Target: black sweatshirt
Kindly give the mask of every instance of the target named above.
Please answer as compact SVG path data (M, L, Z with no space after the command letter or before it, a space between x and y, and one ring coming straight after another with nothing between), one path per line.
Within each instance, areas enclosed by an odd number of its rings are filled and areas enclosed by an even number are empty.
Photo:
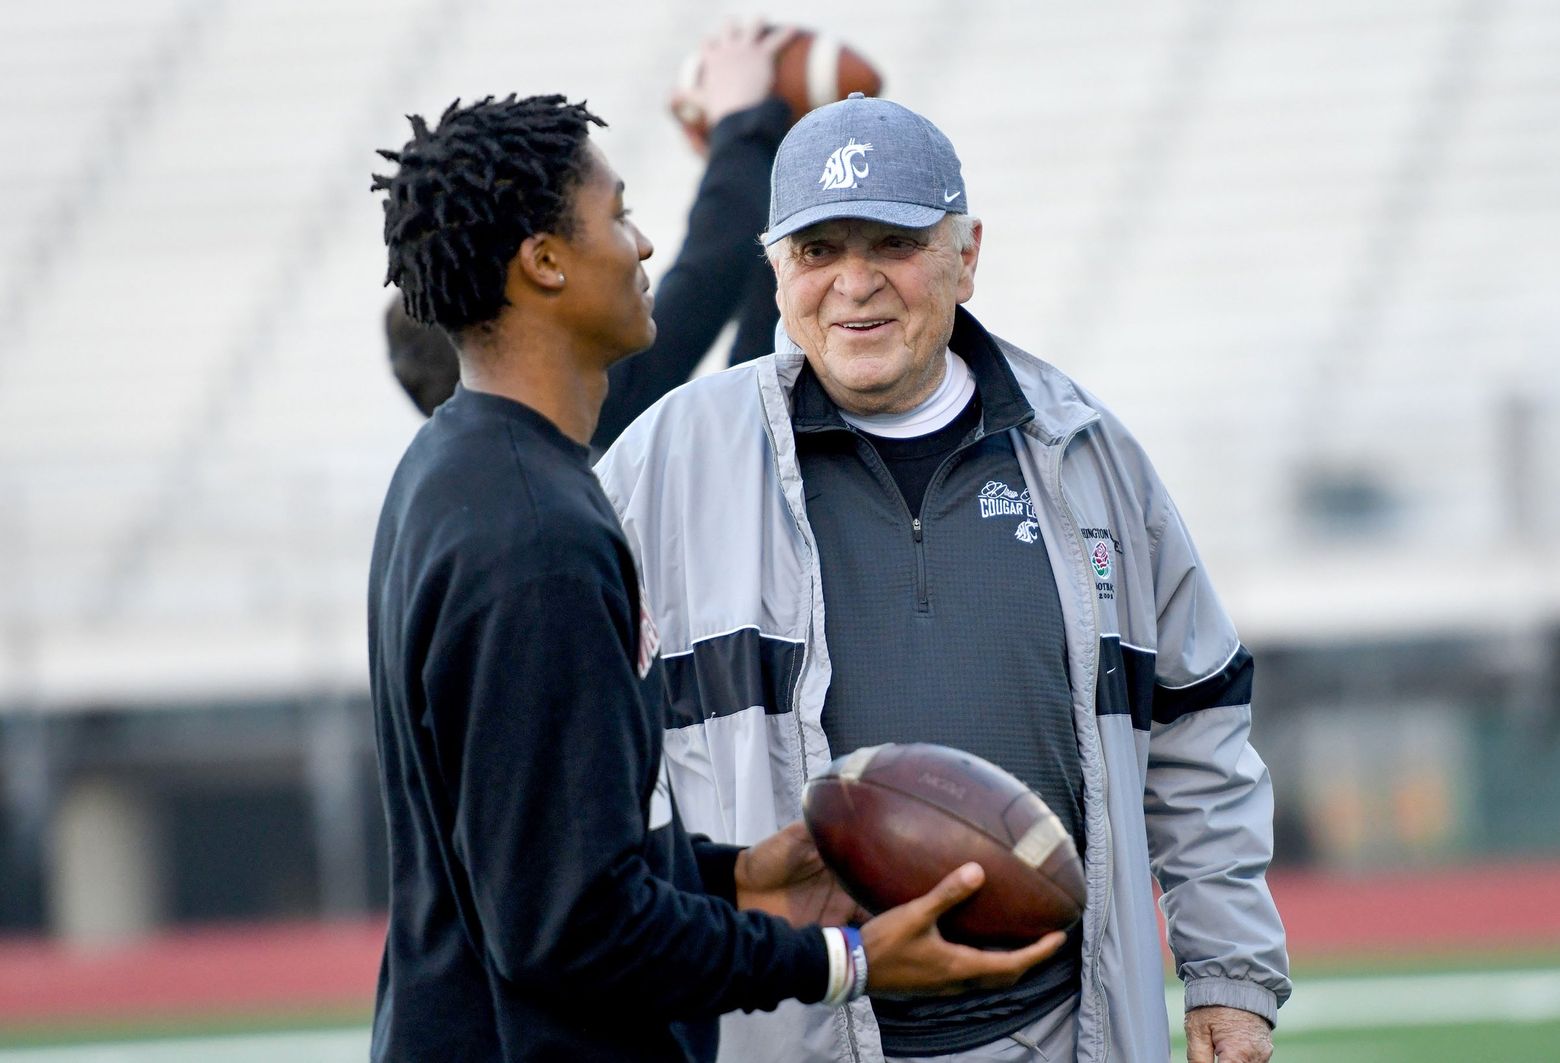
M627 544L581 448L536 412L516 402L460 389L417 434L392 480L379 522L370 575L369 645L384 802L390 834L391 912L376 1006L372 1053L374 1060L706 1060L714 1056L717 1014L736 1008L770 1008L787 997L819 1000L829 968L822 935L757 913L740 913L730 904L734 850L687 838L664 789L659 792L664 689Z
M657 285L654 314L658 337L649 349L612 367L609 388L592 443L605 450L635 418L668 391L686 382L734 313L739 319L730 357L732 365L772 351L778 314L773 274L757 238L766 225L770 175L775 153L790 124L789 106L775 97L725 118L710 132L708 164L689 215L686 238L673 264Z

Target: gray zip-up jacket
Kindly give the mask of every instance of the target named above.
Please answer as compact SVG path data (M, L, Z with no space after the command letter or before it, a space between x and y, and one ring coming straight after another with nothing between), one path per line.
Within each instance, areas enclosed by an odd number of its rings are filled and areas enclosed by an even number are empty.
M1097 1063L1168 1059L1169 1037L1150 872L1159 880L1170 941L1188 1007L1228 1004L1273 1020L1290 991L1284 932L1264 879L1272 849L1272 791L1266 767L1248 742L1252 664L1210 584L1177 511L1138 444L1115 417L1056 368L997 339L1036 417L1012 433L1060 595L1084 785L1087 886L1077 1059ZM820 722L830 675L820 576L790 422L790 395L804 356L794 348L693 382L667 395L628 429L596 468L641 566L671 689L671 722L664 751L680 812L689 829L723 842L750 844L800 816L804 781L833 759ZM722 1058L753 1063L808 1060L882 1061L882 1050L868 1001L835 1010L791 1003L768 1015L728 1016L722 1027ZM980 328L961 307L960 326Z

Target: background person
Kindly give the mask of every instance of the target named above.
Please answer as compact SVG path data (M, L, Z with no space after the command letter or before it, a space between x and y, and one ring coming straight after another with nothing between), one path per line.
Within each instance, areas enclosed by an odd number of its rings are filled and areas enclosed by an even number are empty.
M776 272L787 350L681 389L629 428L597 468L645 572L679 713L666 742L674 789L691 825L725 841L762 836L797 813L801 779L848 750L889 741L934 741L966 749L1006 767L1040 794L1071 830L1085 859L1090 904L1062 953L1016 986L931 1002L875 997L852 1007L844 1024L818 1014L726 1025L731 1060L855 1059L857 1052L967 1060L1164 1059L1170 1053L1150 871L1158 877L1179 975L1185 980L1190 1058L1262 1062L1271 1052L1269 1028L1289 990L1284 933L1263 878L1271 856L1272 796L1265 767L1248 743L1252 663L1218 601L1175 509L1134 440L1100 403L1057 370L989 333L961 305L972 296L982 237L952 144L925 118L887 101L855 98L811 112L785 138L775 162L766 245Z
M431 416L435 409L452 395L459 380L459 365L456 350L448 335L441 329L420 324L409 316L398 292L385 311L385 330L392 373L423 417Z

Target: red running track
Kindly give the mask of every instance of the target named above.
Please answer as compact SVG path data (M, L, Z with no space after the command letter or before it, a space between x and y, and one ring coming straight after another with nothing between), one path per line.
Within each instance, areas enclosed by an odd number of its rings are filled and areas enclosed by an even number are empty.
M1445 951L1560 948L1560 863L1513 863L1425 871L1408 871L1352 877L1329 874L1290 872L1270 874L1270 886L1289 933L1292 953L1305 958L1350 953L1406 954Z
M140 1024L211 1016L280 1014L300 1012L356 1012L366 1016L372 1001L384 928L382 918L358 922L293 924L193 929L112 948L83 951L36 939L0 941L0 1029L84 1022ZM1290 872L1272 874L1270 882L1289 931L1292 953L1301 959L1355 953L1382 955L1481 950L1560 948L1560 863L1484 865L1474 868L1355 877Z
M366 1010L371 1006L384 934L383 919L349 923L315 923L206 928L171 933L127 945L86 950L35 940L0 942L0 1027L57 1024L62 1021L145 1022L201 1016Z

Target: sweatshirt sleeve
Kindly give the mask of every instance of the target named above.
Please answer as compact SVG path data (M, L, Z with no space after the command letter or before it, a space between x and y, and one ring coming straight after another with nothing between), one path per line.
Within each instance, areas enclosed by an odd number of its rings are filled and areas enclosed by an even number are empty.
M722 898L732 905L736 905L735 867L738 855L744 847L713 842L703 835L695 835L691 839L704 891L708 894Z
M774 321L778 319L770 270L757 239L767 217L770 171L776 150L788 127L789 109L783 101L774 98L724 118L711 133L709 161L690 212L685 240L671 266L657 285L654 314L658 334L652 347L611 367L609 390L591 444L604 450L642 412L672 388L686 382L732 316L742 307L747 357L768 352ZM752 349L754 342L764 347L762 353Z
M652 873L644 857L649 801L660 756L658 726L643 706L628 650L635 642L629 604L612 584L574 575L550 575L509 583L496 576L449 600L463 603L459 615L440 620L424 672L439 773L453 805L453 850L471 890L485 962L501 977L529 995L615 999L678 1019L737 1009L769 1009L788 997L817 1002L826 987L828 960L818 928L797 929L760 913L742 913L718 898L680 891Z

